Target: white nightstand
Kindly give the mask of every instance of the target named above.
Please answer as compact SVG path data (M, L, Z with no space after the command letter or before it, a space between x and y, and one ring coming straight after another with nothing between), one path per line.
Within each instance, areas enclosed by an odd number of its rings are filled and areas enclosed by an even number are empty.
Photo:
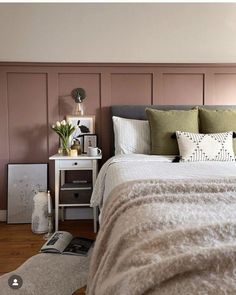
M98 169L97 166L97 160L102 159L102 155L95 156L95 157L84 155L74 157L68 156L62 156L57 154L50 157L49 160L55 161L55 231L58 231L59 208L63 209L67 207L86 207L90 205L90 199L91 195L97 176ZM65 184L65 172L70 170L92 170L92 182L90 185L86 183L73 183ZM78 202L70 202L70 200L66 201L66 193L71 190L76 191L78 198ZM94 228L94 232L97 232L97 208L95 207L93 208ZM63 202L59 201L60 200L59 196L60 192L64 194L65 197Z

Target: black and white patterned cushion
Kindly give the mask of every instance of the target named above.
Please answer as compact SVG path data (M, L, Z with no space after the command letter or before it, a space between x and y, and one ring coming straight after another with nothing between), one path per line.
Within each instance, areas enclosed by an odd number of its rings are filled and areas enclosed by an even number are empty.
M186 132L176 131L176 133L180 155L180 161L190 162L195 161L235 161L235 157L233 149L233 132L218 133L206 134L202 134L192 133Z

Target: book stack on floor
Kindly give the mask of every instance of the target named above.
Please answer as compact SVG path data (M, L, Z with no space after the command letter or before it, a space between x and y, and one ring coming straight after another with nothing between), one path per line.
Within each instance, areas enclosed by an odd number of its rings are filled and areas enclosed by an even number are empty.
M52 236L42 247L40 251L42 253L54 253L72 255L87 256L88 252L92 245L93 245L94 241L90 239L81 237L73 237L69 232L63 231L56 231Z

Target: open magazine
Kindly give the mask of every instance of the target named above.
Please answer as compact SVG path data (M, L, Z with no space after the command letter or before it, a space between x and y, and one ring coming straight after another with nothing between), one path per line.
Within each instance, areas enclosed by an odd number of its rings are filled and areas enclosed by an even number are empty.
M90 248L94 242L93 240L81 237L73 237L69 232L63 231L56 231L52 236L42 247L40 251L40 252L47 253L57 253L62 254L86 256Z

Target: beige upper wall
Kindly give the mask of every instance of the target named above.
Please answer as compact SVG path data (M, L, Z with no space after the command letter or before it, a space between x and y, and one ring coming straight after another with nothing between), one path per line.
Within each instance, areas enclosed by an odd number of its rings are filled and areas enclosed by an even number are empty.
M0 4L0 61L67 62L236 62L236 4Z

